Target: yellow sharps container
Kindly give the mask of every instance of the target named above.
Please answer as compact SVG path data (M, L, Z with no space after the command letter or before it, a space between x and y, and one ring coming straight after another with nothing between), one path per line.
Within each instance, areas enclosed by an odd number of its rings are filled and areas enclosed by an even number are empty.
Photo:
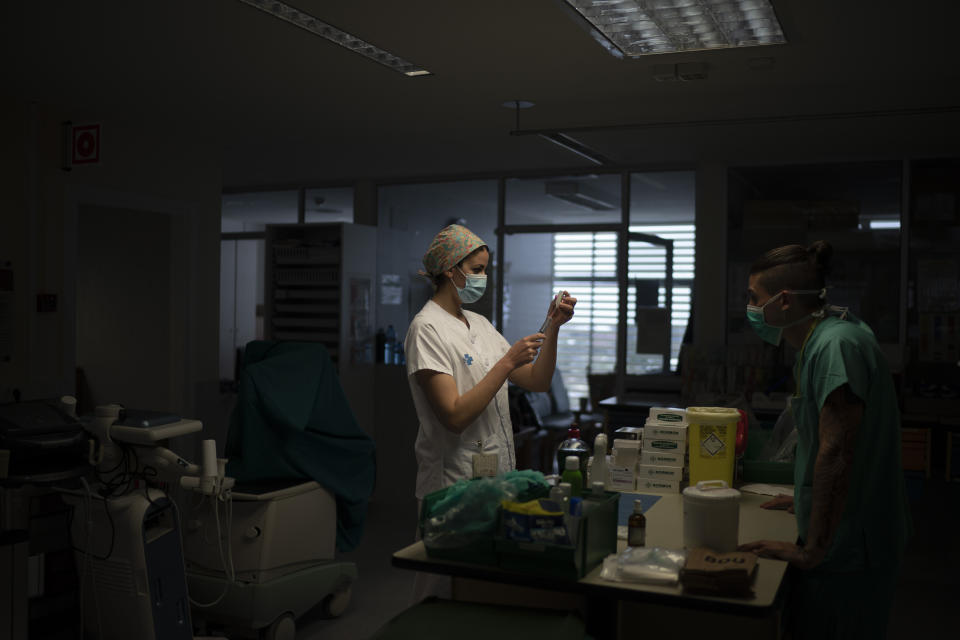
M721 407L687 407L690 476L690 487L701 481L716 480L725 480L729 488L733 486L736 438L740 414L737 409Z

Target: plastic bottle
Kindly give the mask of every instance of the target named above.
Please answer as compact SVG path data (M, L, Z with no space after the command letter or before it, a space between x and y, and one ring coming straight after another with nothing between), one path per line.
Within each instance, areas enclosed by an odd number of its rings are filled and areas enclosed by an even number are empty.
M594 444L594 452L589 481L592 487L593 483L600 482L606 485L608 481L607 448L607 439L605 434L601 433L596 436Z
M574 455L566 456L564 472L561 477L562 481L571 485L571 497L578 497L582 496L583 480L582 474L579 467L580 461L578 457Z
M553 486L549 491L548 496L549 500L557 502L559 504L563 504L564 492L559 486Z
M392 324L387 327L385 334L384 353L384 362L387 364L394 364L394 360L393 355L395 347L396 338L396 334Z
M565 468L565 461L566 457L571 455L576 456L579 460L579 469L585 472L590 453L588 445L584 441L580 439L580 431L577 423L573 423L569 429L567 437L558 447L556 454L557 469L557 473L562 473Z
M569 501L569 512L565 514L564 520L567 531L569 542L576 546L578 539L578 534L581 517L583 513L582 503L583 499L579 497L572 497Z
M628 519L628 537L627 544L631 547L641 547L645 546L645 538L646 518L643 514L642 509L642 503L639 499L634 501L634 509L633 513Z
M560 482L557 486L561 494L560 502L564 513L569 513L569 503L572 496L572 488L570 482Z
M381 328L375 333L375 362L380 363L384 362L386 338L384 330Z

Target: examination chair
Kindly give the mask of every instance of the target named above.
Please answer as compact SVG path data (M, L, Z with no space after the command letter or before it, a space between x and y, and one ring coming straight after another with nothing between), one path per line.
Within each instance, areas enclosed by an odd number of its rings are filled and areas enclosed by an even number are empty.
M217 545L216 517L210 511L184 514L184 544L188 583L195 618L229 627L258 630L261 638L294 640L296 618L320 604L325 615L337 616L346 608L357 572L354 563L335 561L335 551L351 551L361 539L368 500L373 491L375 476L374 443L356 423L326 349L321 344L256 341L247 344L240 374L238 396L226 441L227 475L236 479L231 504L222 507L232 509L229 552L222 554ZM234 577L228 590L223 590L225 568Z

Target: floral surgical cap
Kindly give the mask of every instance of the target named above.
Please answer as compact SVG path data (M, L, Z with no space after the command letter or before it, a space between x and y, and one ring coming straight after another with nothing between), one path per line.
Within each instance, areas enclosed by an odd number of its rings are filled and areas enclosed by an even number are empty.
M435 236L422 261L428 275L435 276L451 268L479 248L487 246L485 242L467 228L457 224L453 224L446 227Z

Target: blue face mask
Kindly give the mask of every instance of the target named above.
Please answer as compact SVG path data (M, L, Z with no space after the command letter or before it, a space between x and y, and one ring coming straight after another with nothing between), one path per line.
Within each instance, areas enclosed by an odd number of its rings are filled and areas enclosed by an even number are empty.
M465 286L461 288L454 283L454 284L463 303L473 303L481 298L485 290L487 276L476 274L466 274L458 266L458 270L464 275L466 281Z
M781 343L783 329L790 327L805 321L809 317L823 313L819 311L806 315L794 321L782 326L774 326L766 323L764 309L781 296L785 292L781 292L772 297L762 306L748 305L746 309L747 321L761 339L775 346ZM825 297L825 289L819 290L797 290L786 292L796 295L817 294L821 299Z

